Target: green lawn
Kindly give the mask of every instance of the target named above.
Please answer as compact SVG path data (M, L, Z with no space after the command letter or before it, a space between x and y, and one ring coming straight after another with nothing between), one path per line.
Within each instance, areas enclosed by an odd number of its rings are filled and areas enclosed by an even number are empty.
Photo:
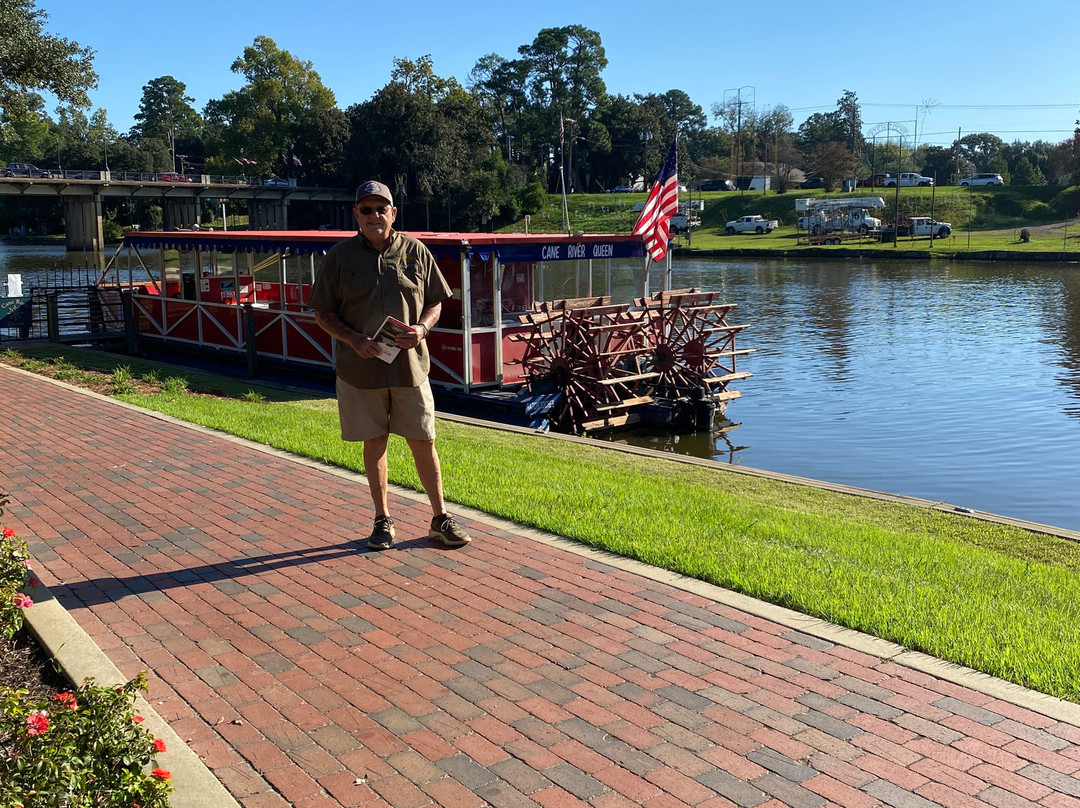
M1080 543L951 514L741 474L727 468L693 465L662 457L644 457L611 448L439 420L439 443L448 500L754 596L1063 698L1080 700ZM80 368L93 367L113 374L116 389L125 390L127 365L132 377L180 378L169 393L120 395L124 400L196 423L356 471L363 471L360 447L339 440L335 404L327 398L77 349L48 348L0 355L0 361L41 370L63 353L63 370L75 381ZM391 481L415 489L419 486L404 441L391 440ZM218 392L217 397L193 396L185 388Z

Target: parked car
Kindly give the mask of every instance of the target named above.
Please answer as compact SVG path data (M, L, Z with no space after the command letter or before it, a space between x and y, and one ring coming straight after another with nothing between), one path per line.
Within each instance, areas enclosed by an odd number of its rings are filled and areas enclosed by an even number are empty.
M984 186L1003 185L1004 183L1002 175L995 173L980 173L978 174L960 179L958 183L959 186Z
M261 185L266 186L289 186L289 180L277 177L268 177L261 180Z
M916 186L927 187L934 185L934 179L912 172L902 172L899 176L899 183L900 187L912 187ZM884 181L885 187L896 187L898 178L890 177Z
M815 176L811 177L807 177L797 186L801 189L809 189L824 188L825 186L824 178L819 176Z
M47 169L40 169L32 164L22 163L9 163L3 170L3 176L8 178L17 177L22 177L48 179L52 177L52 172Z
M622 185L617 185L610 189L609 189L608 193L629 193L634 191L633 187Z
M735 183L728 179L708 179L701 180L698 186L698 190L703 191L732 191L736 190Z
M158 175L158 181L165 182L191 182L191 180L184 175L173 172L163 172Z

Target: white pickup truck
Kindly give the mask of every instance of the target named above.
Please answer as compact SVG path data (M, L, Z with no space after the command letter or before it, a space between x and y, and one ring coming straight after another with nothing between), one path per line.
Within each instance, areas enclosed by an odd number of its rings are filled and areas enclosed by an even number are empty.
M952 227L950 223L944 222L939 222L930 217L912 217L910 221L910 227L909 231L912 236L932 236L940 239L949 237L952 231Z
M731 234L750 232L760 234L769 233L778 228L779 224L777 220L766 220L760 215L747 215L737 219L726 223L726 233Z

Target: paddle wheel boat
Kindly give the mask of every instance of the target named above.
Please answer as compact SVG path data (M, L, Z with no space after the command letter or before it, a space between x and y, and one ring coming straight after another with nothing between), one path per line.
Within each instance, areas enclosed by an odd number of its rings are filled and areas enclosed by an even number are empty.
M737 368L737 359L751 352L734 344L745 325L727 322L735 307L717 292L694 289L672 290L670 261L650 265L640 237L627 234L410 233L429 247L453 290L428 338L431 354L431 378L439 409L575 433L612 429L650 420L678 429L709 429L715 415L741 394L730 385L752 375ZM323 257L333 244L355 234L343 231L130 231L108 263L97 284L103 304L127 311L125 322L140 355L164 357L180 353L220 369L246 366L249 376L332 380L335 343L317 324L307 302Z

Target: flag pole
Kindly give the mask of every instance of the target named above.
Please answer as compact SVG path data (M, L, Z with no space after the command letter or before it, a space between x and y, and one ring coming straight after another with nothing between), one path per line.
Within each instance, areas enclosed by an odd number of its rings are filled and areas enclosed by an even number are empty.
M564 148L564 125L562 112L560 114L560 159L559 172L560 184L565 230L569 236L571 232L570 227L565 177Z

